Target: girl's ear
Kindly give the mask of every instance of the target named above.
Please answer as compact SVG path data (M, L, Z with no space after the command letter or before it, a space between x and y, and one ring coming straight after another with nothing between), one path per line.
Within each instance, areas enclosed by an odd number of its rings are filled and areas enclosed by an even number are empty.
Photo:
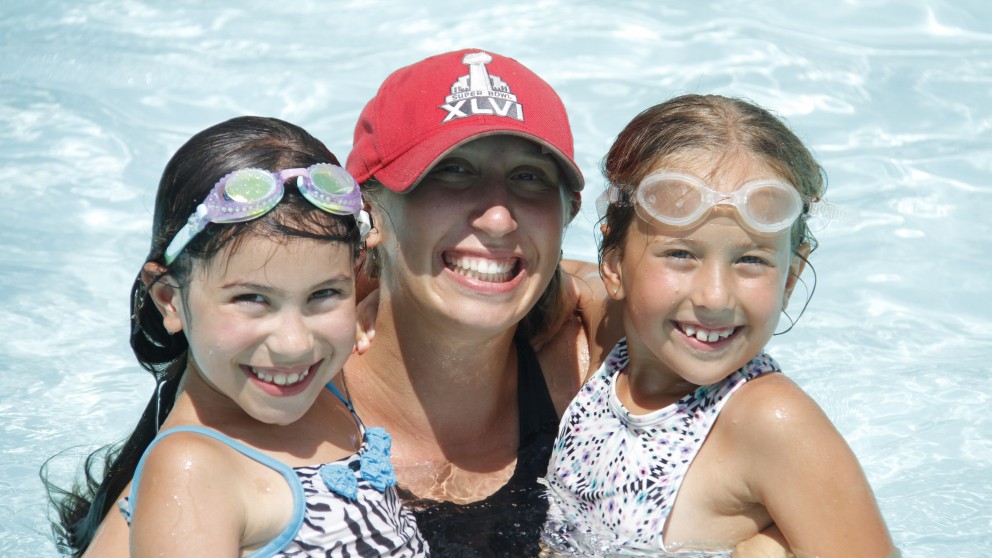
M141 279L149 291L150 297L163 317L163 325L170 334L174 334L182 330L183 326L180 316L181 301L179 290L165 279L167 271L163 266L154 262L147 262L142 269Z
M792 258L786 283L783 301L783 311L787 308L793 291L797 284L801 274L805 267L808 258L811 252L811 247L809 243L804 243L797 248L797 254L792 255Z
M600 272L610 297L616 300L623 300L625 297L622 281L622 267L620 249L611 249L604 253L602 259L600 266Z

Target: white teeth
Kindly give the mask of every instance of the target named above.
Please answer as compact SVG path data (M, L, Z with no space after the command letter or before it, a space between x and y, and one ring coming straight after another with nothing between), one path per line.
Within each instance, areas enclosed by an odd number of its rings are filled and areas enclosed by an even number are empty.
M259 379L265 382L280 386L286 386L298 383L306 378L309 373L309 369L301 373L279 374L275 374L275 375L260 371L252 367L250 367L251 372Z
M720 330L706 330L693 326L683 325L682 328L686 335L690 337L694 337L701 341L712 343L728 337L733 333L735 328L732 327Z
M512 272L516 259L506 259L496 260L472 257L458 257L445 255L445 263L452 267L453 271L462 275L490 282L507 282L512 276Z

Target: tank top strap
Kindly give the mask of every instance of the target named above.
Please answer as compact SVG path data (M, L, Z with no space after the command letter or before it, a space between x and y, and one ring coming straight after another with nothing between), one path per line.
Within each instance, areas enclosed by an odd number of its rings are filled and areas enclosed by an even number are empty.
M517 356L519 443L516 466L512 475L505 485L483 500L464 504L406 497L433 555L488 556L489 552L478 553L495 548L498 556L537 556L540 552L540 535L547 516L548 500L537 479L545 475L557 432L558 418L537 357L527 340L514 339Z
M252 558L265 558L277 553L293 540L303 523L306 508L304 491L298 476L290 466L255 449L210 428L189 425L176 427L160 432L147 448L139 461L133 477L129 500L131 511L137 508L137 489L146 459L151 449L164 438L175 433L188 432L202 435L216 440L263 465L269 467L282 475L291 489L294 505L293 514L289 522L282 532L262 547L246 556Z
M515 343L518 362L518 413L521 444L529 436L550 428L551 432L556 434L559 419L536 354L528 341L524 339L515 338Z

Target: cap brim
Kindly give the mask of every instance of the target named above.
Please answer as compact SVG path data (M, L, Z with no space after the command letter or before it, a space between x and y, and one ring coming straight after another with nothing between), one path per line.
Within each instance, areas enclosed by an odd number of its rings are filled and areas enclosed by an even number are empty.
M391 190L402 193L412 190L423 178L438 160L465 143L479 138L498 135L510 135L530 140L539 145L554 156L564 174L564 179L572 191L579 192L584 188L584 178L575 163L551 144L532 134L510 127L497 127L490 123L452 127L435 133L430 139L417 142L408 150L387 165L373 173L376 180Z

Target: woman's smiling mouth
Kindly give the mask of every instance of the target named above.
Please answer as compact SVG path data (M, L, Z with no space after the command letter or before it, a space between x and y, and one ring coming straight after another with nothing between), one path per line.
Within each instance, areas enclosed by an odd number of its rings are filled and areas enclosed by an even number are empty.
M454 273L480 281L495 283L502 283L510 281L520 270L520 258L499 258L495 259L472 256L460 256L447 252L443 256L443 260L447 268Z

